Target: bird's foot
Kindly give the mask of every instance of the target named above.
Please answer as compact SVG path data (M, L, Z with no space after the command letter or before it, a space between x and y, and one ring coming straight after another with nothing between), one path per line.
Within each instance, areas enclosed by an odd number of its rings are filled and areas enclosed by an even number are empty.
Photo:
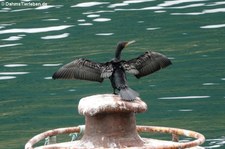
M112 94L116 95L120 95L118 93L115 92Z

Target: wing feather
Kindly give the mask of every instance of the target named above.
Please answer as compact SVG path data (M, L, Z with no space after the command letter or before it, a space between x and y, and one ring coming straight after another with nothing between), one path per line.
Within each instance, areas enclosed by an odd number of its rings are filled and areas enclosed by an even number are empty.
M170 60L164 55L160 53L156 52L149 51L145 53L144 54L139 56L139 57L132 59L123 63L123 66L126 71L131 73L135 75L138 78L148 75L157 71L168 66L168 65L172 64Z
M102 76L101 78L101 73L103 64L99 63L98 63L81 58L79 59L77 59L67 64L62 67L56 72L53 74L52 78L55 79L78 79L85 80L102 82L103 80Z
M112 75L113 71L113 66L111 62L107 62L107 63L102 64L101 71L101 78L108 78Z

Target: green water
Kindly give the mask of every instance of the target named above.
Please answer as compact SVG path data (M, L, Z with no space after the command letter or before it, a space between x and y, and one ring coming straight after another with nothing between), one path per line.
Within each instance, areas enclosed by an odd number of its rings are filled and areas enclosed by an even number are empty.
M128 79L130 87L139 92L141 97L148 105L148 112L137 115L137 123L143 125L153 125L183 128L197 131L205 135L206 141L202 146L209 148L225 148L225 58L225 5L224 1L214 0L199 0L179 1L175 0L167 1L163 0L119 1L110 1L87 3L83 1L35 1L35 3L43 6L36 6L28 1L8 1L0 0L0 123L0 148L18 149L23 147L28 140L35 135L44 131L60 127L76 126L84 123L84 118L77 113L77 105L80 98L94 94L111 93L112 91L109 81L105 80L102 84L83 81L51 80L51 75L62 65L69 62L78 57L82 57L101 62L110 60L114 55L114 50L118 41L129 40L136 40L137 42L126 49L122 55L124 59L134 58L148 50L160 52L168 56L173 62L172 66L139 80L128 74Z

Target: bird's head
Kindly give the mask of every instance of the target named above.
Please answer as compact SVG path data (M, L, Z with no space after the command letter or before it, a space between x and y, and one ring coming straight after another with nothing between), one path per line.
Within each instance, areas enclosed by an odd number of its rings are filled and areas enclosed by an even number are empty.
M126 41L118 43L117 48L115 54L115 60L120 60L121 52L124 48L131 44L135 42L134 40L130 41L126 42L128 41Z
M131 40L133 41L127 41L119 42L117 46L117 50L121 50L120 51L122 50L129 45L135 42L135 40Z

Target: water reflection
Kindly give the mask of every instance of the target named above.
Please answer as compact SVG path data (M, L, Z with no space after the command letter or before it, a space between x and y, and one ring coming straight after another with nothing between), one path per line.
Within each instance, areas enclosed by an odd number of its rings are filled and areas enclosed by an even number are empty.
M171 13L171 15L201 15L205 14L216 13L225 12L225 8L217 8L215 9L210 9L204 10L201 12L195 12L181 13Z
M94 24L90 23L80 23L77 25L82 26L90 26Z
M15 33L41 33L45 32L58 31L63 30L74 26L72 25L61 25L59 26L52 26L48 27L34 28L17 28L4 30L0 30L0 34L4 34Z
M13 75L22 75L31 73L29 72L0 72L0 80L7 80L14 79L17 77Z
M127 6L129 4L127 3L114 3L116 4L112 4L107 7L110 8L114 8L123 6Z
M207 5L207 6L211 6L224 5L225 3L225 1L220 1L216 2L213 2Z
M199 3L197 4L193 4L181 6L171 7L169 8L176 9L182 9L191 8L198 7L205 6L205 3Z
M111 21L111 19L109 18L95 18L97 19L93 19L93 21L98 22L104 22Z
M64 6L62 5L48 5L44 6L40 6L34 9L39 10L43 10L51 8L60 8Z
M4 65L4 67L24 67L29 65L26 64L8 64Z
M206 139L206 143L210 145L207 146L203 146L207 149L218 148L220 148L225 145L225 136L222 136L216 139Z
M221 28L225 27L225 24L217 24L215 25L208 25L202 26L199 28L206 29L212 29Z
M95 18L101 16L97 14L89 14L91 15L87 15L87 17L91 18Z
M142 11L151 10L155 10L155 13L161 13L166 12L167 9L171 9L169 10L176 9L185 9L198 7L202 7L207 6L207 7L212 6L210 7L215 6L222 5L225 3L223 2L214 2L207 4L207 0L192 0L178 1L176 0L166 1L162 3L155 6L152 6L140 8L116 8L117 7L127 6L132 3L137 3L148 2L150 1L144 0L142 1L125 1L121 3L117 3L109 5L108 8L115 8L114 10L115 11ZM188 12L182 13L184 12L169 13L172 15L201 15L205 14L216 13L225 12L225 8L223 6L222 8L206 9L200 12ZM204 3L196 3L198 2L206 2ZM178 6L176 5L181 5L183 6ZM149 4L151 3L147 3L145 4ZM186 4L184 5L181 4Z
M145 29L151 31L155 30L160 29L160 27L156 27L154 28L147 28Z
M78 91L75 89L70 89L67 91L72 92Z
M41 37L41 39L46 39L44 40L49 39L58 39L65 38L69 36L69 33L62 33L64 34L54 35L53 35Z
M0 76L0 80L7 80L17 78L14 76Z
M95 35L102 36L110 36L114 34L115 33L98 33Z
M62 65L62 63L57 63L59 64L44 64L41 66L48 67L54 67Z
M157 99L197 99L208 98L211 96L182 96L180 97L162 97Z
M17 12L21 12L24 11L33 10L33 8L26 8L24 9L17 9L13 10L9 9L12 10L9 12L15 12L13 13Z
M88 14L86 15L93 14L106 13L112 13L116 11L113 10L100 10L96 11L88 11L81 14Z
M170 1L166 1L158 5L158 6L163 7L167 7L176 5L186 3L191 3L189 2L193 3L191 2L197 2L208 1L206 0L181 0L183 1L175 0L168 0Z
M14 44L8 44L0 45L0 48L8 47L19 46L17 45L22 45L22 43L16 43Z
M219 85L219 83L204 83L201 85L208 86Z
M192 112L194 110L192 109L179 109L177 110L167 110L170 112L175 112L173 111L178 112L176 111L181 112Z
M2 29L8 26L14 25L16 23L12 23L10 24L0 24L0 29Z
M0 72L0 75L18 75L29 74L31 72Z
M110 2L83 2L85 3L81 3L71 6L72 7L90 7L98 5L107 4Z
M41 21L59 21L59 19L44 19Z
M190 112L194 110L192 109L180 109L177 111L184 112Z
M86 22L86 20L84 19L80 19L76 21L80 22Z
M19 40L23 38L23 36L26 36L24 35L20 35L16 36L10 36L9 38L3 39L1 40L6 41L15 41Z
M112 8L124 6L128 6L130 4L136 4L134 3L138 4L136 3L141 3L154 1L156 0L125 0L127 1L123 1L122 3L115 3L108 6L108 8Z

